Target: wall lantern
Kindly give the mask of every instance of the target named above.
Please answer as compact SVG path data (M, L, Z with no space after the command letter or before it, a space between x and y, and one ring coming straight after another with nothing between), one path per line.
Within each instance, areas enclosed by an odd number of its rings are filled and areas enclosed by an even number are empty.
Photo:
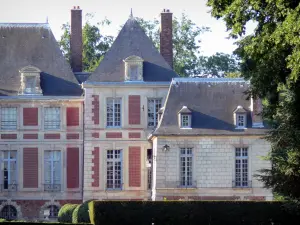
M166 152L169 151L170 147L170 146L166 144L164 145L162 150L164 151L162 152Z

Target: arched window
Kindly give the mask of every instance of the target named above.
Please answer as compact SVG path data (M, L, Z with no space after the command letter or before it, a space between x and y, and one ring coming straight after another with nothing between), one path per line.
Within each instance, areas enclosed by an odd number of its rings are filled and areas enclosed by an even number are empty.
M17 219L17 211L15 207L11 205L7 205L3 207L0 213L0 217L7 220L13 220Z
M49 215L49 219L56 219L58 217L59 207L55 205L52 205L48 206L48 208L50 211Z

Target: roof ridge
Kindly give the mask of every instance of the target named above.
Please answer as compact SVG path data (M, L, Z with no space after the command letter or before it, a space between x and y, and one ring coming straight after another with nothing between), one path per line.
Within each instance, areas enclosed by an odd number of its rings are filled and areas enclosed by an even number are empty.
M172 84L175 84L177 82L199 82L203 83L210 82L224 83L235 82L244 82L249 83L249 81L248 81L243 78L184 78L180 77L178 78L173 78L172 80Z
M50 29L49 23L0 23L0 27L8 28L13 27L22 27L26 28L31 27L41 27L45 28Z

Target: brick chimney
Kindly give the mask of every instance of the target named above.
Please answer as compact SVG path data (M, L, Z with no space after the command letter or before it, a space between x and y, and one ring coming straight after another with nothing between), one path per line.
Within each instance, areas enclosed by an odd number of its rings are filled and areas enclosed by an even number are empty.
M172 30L172 14L169 9L164 9L161 13L161 17L160 36L160 52L161 54L171 67L173 70L173 49Z
M71 28L70 43L71 57L70 55L71 67L73 71L74 72L82 72L82 52L83 48L82 35L82 10L78 7L80 6L74 6L71 10Z

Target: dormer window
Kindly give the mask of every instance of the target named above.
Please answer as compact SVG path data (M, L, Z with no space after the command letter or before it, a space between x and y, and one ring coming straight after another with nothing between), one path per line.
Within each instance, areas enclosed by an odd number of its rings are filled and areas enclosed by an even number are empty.
M247 124L247 112L242 106L238 106L234 112L234 116L235 124L237 129L245 129Z
M20 70L21 82L19 94L22 95L41 95L42 93L42 91L40 85L40 75L41 71L36 67L32 66L26 66Z
M142 81L143 79L143 60L141 57L135 56L129 56L124 60L125 66L125 81Z
M191 110L189 109L185 106L184 105L178 113L179 115L179 124L180 128L191 128L191 123L192 119Z

